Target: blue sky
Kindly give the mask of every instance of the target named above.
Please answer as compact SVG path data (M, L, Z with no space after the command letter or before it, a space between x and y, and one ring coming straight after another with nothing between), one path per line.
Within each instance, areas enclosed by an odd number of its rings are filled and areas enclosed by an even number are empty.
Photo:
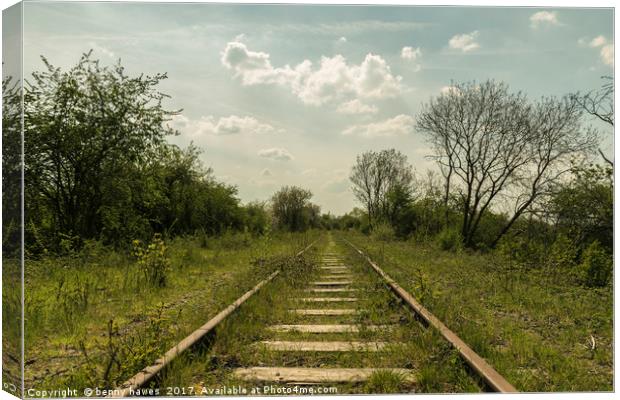
M242 201L265 200L283 184L297 184L313 190L315 202L325 211L341 214L357 205L349 188L348 174L357 154L369 149L396 148L405 153L420 175L435 166L424 157L431 153L413 125L421 104L456 82L493 78L507 82L515 90L522 90L534 99L544 95L557 95L599 88L601 75L613 75L613 14L611 9L576 9L350 6L81 3L26 3L24 10L24 69L26 74L43 67L39 55L44 55L55 65L65 68L75 63L81 53L91 49L106 64L120 59L129 73L167 72L169 77L161 86L162 91L172 96L168 107L184 109L172 123L182 134L170 140L183 146L191 141L204 149L203 160L221 180L237 185ZM611 130L602 127L605 138L603 148L612 154Z

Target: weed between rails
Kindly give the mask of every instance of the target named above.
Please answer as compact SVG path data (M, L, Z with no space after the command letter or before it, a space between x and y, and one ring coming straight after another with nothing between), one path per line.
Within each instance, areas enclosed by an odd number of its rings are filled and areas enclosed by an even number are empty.
M391 394L402 393L405 389L406 385L405 378L402 374L395 373L387 370L379 371L372 374L364 386L364 393L381 394Z

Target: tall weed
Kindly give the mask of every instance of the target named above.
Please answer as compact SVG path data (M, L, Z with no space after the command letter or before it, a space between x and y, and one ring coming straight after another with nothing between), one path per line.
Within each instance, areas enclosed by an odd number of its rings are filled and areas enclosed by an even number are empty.
M167 255L167 248L160 234L155 234L150 244L146 246L139 240L134 240L132 253L137 259L138 264L143 273L143 276L148 284L158 287L165 287L167 282L167 274L170 268L170 261Z

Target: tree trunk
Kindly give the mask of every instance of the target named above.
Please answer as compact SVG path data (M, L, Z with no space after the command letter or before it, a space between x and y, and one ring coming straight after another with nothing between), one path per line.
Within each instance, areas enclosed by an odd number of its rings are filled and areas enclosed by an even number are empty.
M512 226L516 221L531 204L535 197L531 197L526 203L518 209L508 223L504 226L500 232L493 241L491 245L492 248L496 248L497 245L500 239L509 231Z

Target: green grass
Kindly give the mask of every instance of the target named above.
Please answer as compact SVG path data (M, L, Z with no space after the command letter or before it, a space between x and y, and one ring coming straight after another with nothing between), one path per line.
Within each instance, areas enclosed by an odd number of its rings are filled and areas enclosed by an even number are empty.
M114 387L137 372L182 338L204 323L271 272L260 260L278 254L292 254L318 235L314 233L303 234L279 234L258 238L243 234L228 234L218 238L182 238L178 238L167 244L168 259L170 266L165 287L159 288L145 282L136 260L129 255L96 246L71 256L26 261L26 388L47 389L68 385L79 390L85 387Z
M520 391L613 391L613 294L610 288L594 289L577 286L557 271L547 271L515 269L493 253L486 254L442 251L434 246L407 241L376 241L360 234L345 233L341 234L362 249L402 286L411 293L477 352L486 359ZM434 382L441 371L431 365L422 370L422 378L432 391L440 390Z
M276 268L284 271L228 318L204 342L177 358L151 386L155 387L178 386L212 389L243 384L230 376L233 368L255 366L353 367L413 368L417 383L408 382L393 374L379 372L363 384L337 384L338 393L476 392L483 388L482 383L465 365L458 355L437 332L420 324L402 302L392 295L364 260L342 242L331 240L343 235L369 253L374 260L521 391L593 391L612 390L612 292L608 289L585 289L546 271L516 269L492 254L442 251L432 245L395 241L382 241L351 233L336 233L319 241L319 246L300 259L288 257L318 236L317 232L304 235L280 234L257 239L243 234L209 238L179 238L167 244L169 267L166 287L159 288L145 283L134 257L95 246L72 256L27 261L26 268L26 388L51 389L68 385L73 388L117 386L216 314ZM361 299L357 306L365 311L358 315L337 317L294 316L287 310L301 305L293 298L324 295L300 292L322 273L316 267L321 251L337 251L351 268L357 291L350 295ZM270 352L251 344L263 340L377 340L404 344L379 353ZM272 333L266 326L280 323L319 323L392 324L394 329L338 334ZM5 290L5 311L19 303ZM3 324L13 330L19 326L5 317ZM353 304L341 302L329 307L350 308Z
M406 389L406 383L404 377L398 374L386 370L373 373L364 386L364 392L369 393L378 394L401 393Z
M2 355L2 376L5 390L15 395L21 395L21 322L21 268L19 260L3 258L2 267Z

